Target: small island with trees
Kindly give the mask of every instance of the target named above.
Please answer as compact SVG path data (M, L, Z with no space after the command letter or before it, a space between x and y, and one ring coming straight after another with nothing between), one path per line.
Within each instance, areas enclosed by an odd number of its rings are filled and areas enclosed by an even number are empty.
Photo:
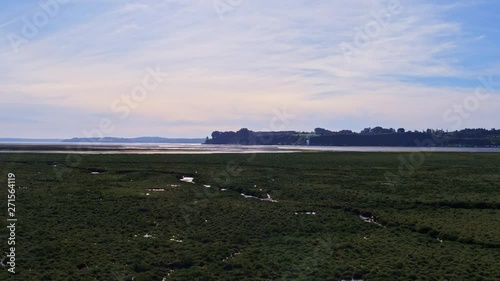
M249 145L300 145L323 146L389 146L412 147L428 147L432 146L447 147L500 147L500 130L494 128L489 130L481 128L452 131L429 129L423 131L387 128L379 127L366 128L358 132L347 130L333 131L322 128L317 128L312 132L286 131L279 131L257 132L244 128L237 131L215 131L211 134L211 138L206 137L205 144L226 144Z

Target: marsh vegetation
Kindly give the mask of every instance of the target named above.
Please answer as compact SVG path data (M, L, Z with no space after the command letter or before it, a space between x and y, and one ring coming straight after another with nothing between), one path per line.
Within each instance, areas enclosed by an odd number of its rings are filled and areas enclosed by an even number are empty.
M398 153L296 153L286 154L140 155L85 155L76 163L68 163L66 155L42 154L2 154L0 158L4 172L16 173L18 184L25 188L17 190L18 211L17 280L121 280L245 280L484 280L500 280L500 238L500 154L436 153L428 155L422 165L398 178L398 182L387 182L385 172L398 173ZM12 280L7 271L0 271L0 280ZM7 237L6 229L2 226L1 237ZM194 178L194 184L180 179Z

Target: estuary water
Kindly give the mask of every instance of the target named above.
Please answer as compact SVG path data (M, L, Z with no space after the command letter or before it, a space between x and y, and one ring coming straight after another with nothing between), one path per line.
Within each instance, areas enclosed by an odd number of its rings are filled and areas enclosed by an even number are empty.
M187 144L177 143L173 144L135 143L59 143L0 143L0 153L48 153L71 154L208 154L231 153L285 153L308 152L411 152L415 151L436 152L500 152L500 148L448 147L382 147L360 146L300 146L278 145L268 145L264 146L256 145L249 146L241 145L221 145Z

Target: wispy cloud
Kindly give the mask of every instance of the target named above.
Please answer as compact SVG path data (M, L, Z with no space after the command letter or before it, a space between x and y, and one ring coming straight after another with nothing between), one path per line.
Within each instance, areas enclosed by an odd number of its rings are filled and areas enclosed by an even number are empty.
M148 9L149 7L149 5L137 3L128 3L124 5L124 6L117 10L117 12L134 12L140 10Z
M131 31L137 30L141 29L134 23L130 23L132 24L125 24L119 28L119 29L115 31L115 33L119 33Z
M356 129L379 124L388 126L429 127L446 127L441 114L449 107L475 91L473 86L458 86L450 82L458 79L473 80L489 71L495 72L500 62L497 55L485 63L472 66L466 62L467 55L473 51L468 44L472 40L488 40L488 33L475 34L466 30L466 18L450 17L449 10L464 9L457 5L440 5L429 2L418 3L401 1L403 11L391 18L387 26L348 62L339 46L343 42L352 42L358 31L375 18L373 14L387 8L388 1L318 1L314 2L292 1L247 1L220 20L210 0L200 1L148 1L124 3L120 1L110 1L102 12L98 12L101 2L76 2L64 11L70 15L84 8L93 12L68 26L64 15L55 20L49 32L23 47L16 55L8 47L0 48L1 72L7 74L1 78L0 93L12 103L21 107L26 99L34 99L40 107L78 108L78 112L103 113L121 122L112 112L111 103L123 95L130 95L134 86L141 82L146 67L156 65L169 74L168 79L134 110L127 121L130 126L119 126L116 135L146 135L204 136L214 129L248 127L265 128L274 108L286 107L298 117L290 127L308 131L329 119L332 126ZM492 104L481 106L481 113L468 120L470 126L494 126L491 116L500 117ZM80 115L67 112L64 119L75 119L76 128L93 127L98 120L77 119ZM427 82L429 77L444 81L440 87ZM57 123L59 111L54 111L48 119ZM48 133L33 129L33 135Z

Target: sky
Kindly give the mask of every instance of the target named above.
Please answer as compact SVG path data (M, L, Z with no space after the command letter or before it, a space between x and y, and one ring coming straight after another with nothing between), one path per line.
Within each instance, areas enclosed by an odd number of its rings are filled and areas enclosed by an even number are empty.
M19 0L0 2L0 137L39 138L163 136L168 137L206 137L213 131L237 130L244 127L255 131L284 130L312 131L316 126L333 130L350 129L355 131L377 126L418 130L429 128L451 130L474 127L499 128L500 110L500 1L491 1L303 0L147 0L137 1L115 0Z

